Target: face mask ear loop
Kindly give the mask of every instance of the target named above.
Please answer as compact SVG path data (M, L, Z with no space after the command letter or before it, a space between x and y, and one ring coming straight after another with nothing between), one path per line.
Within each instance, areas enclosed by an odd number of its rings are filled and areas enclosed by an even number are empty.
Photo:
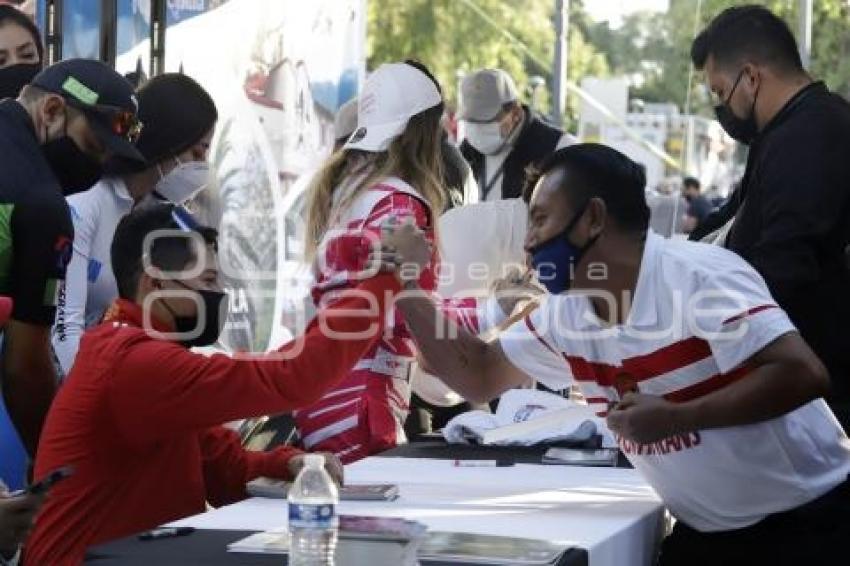
M758 96L760 92L761 82L757 85L754 95L753 102L751 106L751 111L750 113L751 119L754 123L756 118L755 113L755 107L757 102Z

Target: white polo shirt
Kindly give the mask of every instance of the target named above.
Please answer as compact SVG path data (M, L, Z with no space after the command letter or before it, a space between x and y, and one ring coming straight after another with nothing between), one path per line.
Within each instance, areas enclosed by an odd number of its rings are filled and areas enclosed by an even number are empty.
M739 256L719 247L690 242L666 240L651 232L647 237L632 308L624 325L603 328L587 297L570 293L548 297L532 315L511 327L500 339L507 357L517 367L554 390L576 382L586 397L605 416L608 401L616 401L629 388L677 402L695 399L748 376L746 361L760 350L794 328L785 313L776 305L760 275ZM750 526L766 516L800 506L816 498L845 480L850 472L850 442L821 398L777 418L749 425L695 431L646 445L619 439L620 448L654 488L677 519L700 531L722 531Z

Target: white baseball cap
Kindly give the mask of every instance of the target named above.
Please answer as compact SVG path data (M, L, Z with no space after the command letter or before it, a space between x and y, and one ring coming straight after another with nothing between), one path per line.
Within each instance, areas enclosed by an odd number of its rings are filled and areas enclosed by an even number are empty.
M375 152L386 151L392 140L402 134L410 118L441 103L442 97L433 80L414 66L404 63L381 64L367 79L359 99L357 128L346 143L343 148Z
M334 139L338 140L350 137L357 127L358 113L358 103L356 98L348 101L340 107L335 117L334 126Z

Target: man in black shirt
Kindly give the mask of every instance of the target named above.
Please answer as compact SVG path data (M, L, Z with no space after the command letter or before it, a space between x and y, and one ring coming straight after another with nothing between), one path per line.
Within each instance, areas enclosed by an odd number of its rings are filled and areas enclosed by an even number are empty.
M691 177L686 177L683 181L683 196L687 200L688 204L684 229L685 233L691 233L700 225L711 212L713 207L706 197L701 194L701 185L698 179Z
M8 99L0 102L0 295L10 296L14 302L11 317L3 330L2 371L2 390L9 414L30 456L35 453L42 423L54 394L57 377L50 348L50 329L54 322L58 290L72 251L73 227L64 195L89 188L99 179L104 161L113 155L138 160L143 159L130 142L138 134L137 109L132 87L118 74L101 62L85 60L68 60L44 69L22 91L19 100Z
M724 129L735 139L750 146L746 171L740 188L721 214L735 218L725 244L750 262L766 280L772 294L828 368L832 379L832 394L827 400L846 430L850 424L850 348L846 328L850 318L850 276L844 254L850 240L850 104L810 78L802 66L795 39L785 23L762 6L741 6L724 10L694 41L691 53L695 67L704 70L709 87L718 98L717 117Z

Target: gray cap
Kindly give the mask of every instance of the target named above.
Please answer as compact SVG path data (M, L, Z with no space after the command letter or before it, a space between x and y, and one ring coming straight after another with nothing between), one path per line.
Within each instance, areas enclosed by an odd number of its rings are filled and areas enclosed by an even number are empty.
M500 69L484 69L466 76L462 81L461 88L459 119L484 122L493 120L506 103L516 101L518 97L516 86L512 78L504 71Z
M358 115L358 102L356 97L341 105L337 113L334 122L334 139L337 140L350 137L357 127Z

